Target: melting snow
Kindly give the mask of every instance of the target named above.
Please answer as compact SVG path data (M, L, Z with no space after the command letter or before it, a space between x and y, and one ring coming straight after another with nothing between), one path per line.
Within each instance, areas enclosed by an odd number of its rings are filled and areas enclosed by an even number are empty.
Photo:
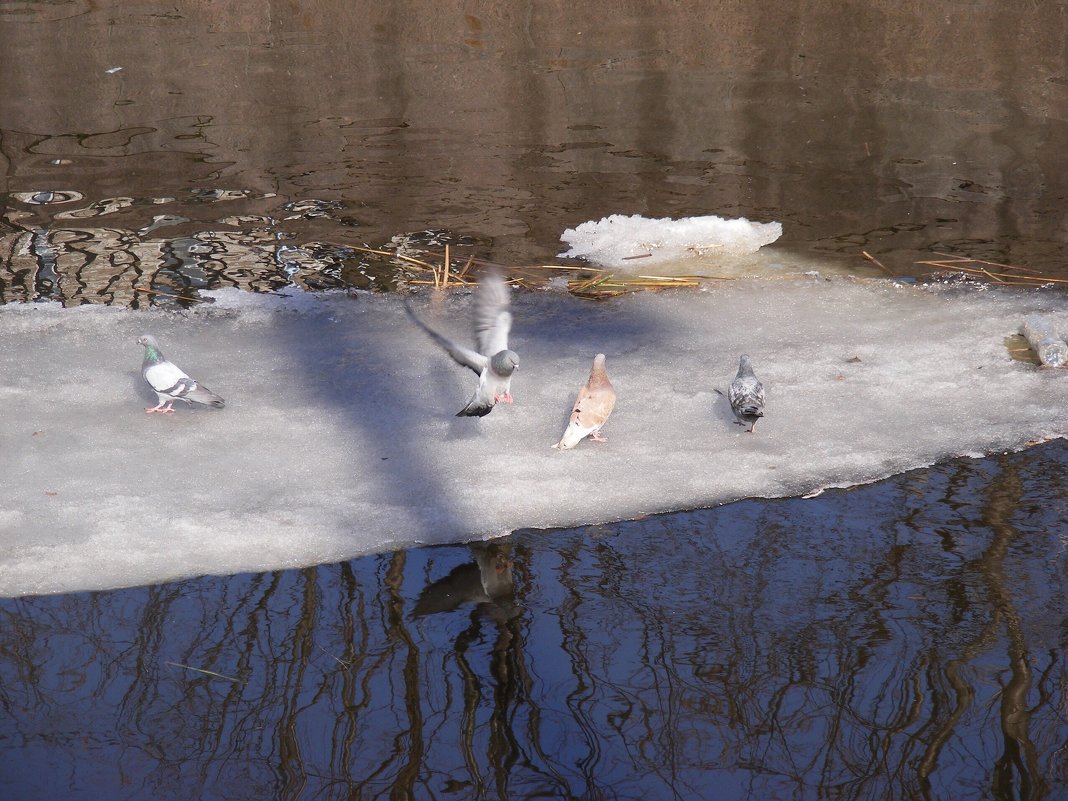
M744 218L728 219L716 216L691 217L682 219L651 219L636 215L628 216L616 214L597 221L584 222L575 228L565 230L560 239L571 246L561 257L584 259L601 266L641 272L649 267L688 258L712 255L718 258L743 256L754 253L761 247L776 241L782 235L782 226L779 222L765 223L752 222Z
M1068 406L1068 369L1041 369L1010 359L1003 342L1029 315L1043 314L1061 331L1068 329L1059 294L904 287L880 281L790 279L718 282L701 291L641 293L597 304L551 292L515 293L513 343L523 362L511 386L517 402L480 419L453 417L472 392L476 376L456 365L406 319L399 297L385 295L276 297L224 291L211 303L183 313L47 305L0 306L0 400L4 411L0 455L6 490L0 505L0 594L45 593L156 582L183 576L306 565L404 545L483 538L516 528L575 525L721 503L748 496L790 496L870 481L952 456L1012 449L1064 433ZM170 417L142 413L155 399L140 378L139 333L155 333L168 357L228 400L226 410L180 408ZM604 431L610 442L553 450L597 352L604 352L619 402ZM729 383L741 352L749 353L767 391L767 414L753 435L734 424L726 399L713 392ZM438 328L469 340L471 294L427 292L415 297L417 312Z

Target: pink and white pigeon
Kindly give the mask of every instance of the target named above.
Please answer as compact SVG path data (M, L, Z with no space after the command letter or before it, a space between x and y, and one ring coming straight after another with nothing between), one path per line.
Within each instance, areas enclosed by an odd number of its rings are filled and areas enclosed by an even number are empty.
M456 416L486 416L498 402L511 403L510 383L514 370L519 367L519 356L507 347L511 323L509 287L501 274L494 270L482 275L475 298L474 323L477 351L457 343L426 325L405 301L405 309L411 319L433 339L459 364L470 369L479 376L479 383L472 397Z
M608 419L614 407L616 397L615 392L606 372L604 354L596 354L588 381L580 390L576 399L568 425L560 441L551 447L559 449L573 449L584 437L596 442L604 442L608 439L599 432Z
M223 409L225 403L223 398L199 384L174 364L165 358L156 339L150 335L143 335L136 341L145 348L142 369L142 376L156 394L159 402L157 406L145 408L145 413L174 413L173 404L177 399L191 404L201 404Z

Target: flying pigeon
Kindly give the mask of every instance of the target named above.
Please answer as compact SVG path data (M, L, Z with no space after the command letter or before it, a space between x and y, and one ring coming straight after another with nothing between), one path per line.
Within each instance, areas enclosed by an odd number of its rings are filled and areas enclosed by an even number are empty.
M475 300L474 323L477 351L458 344L432 329L421 320L405 301L405 309L412 320L437 342L457 363L474 371L479 377L478 386L467 404L456 416L487 416L497 402L513 403L510 386L512 374L519 366L519 356L507 347L512 318L509 308L509 289L502 275L495 271L485 274L480 281Z
M207 405L217 408L222 408L226 402L221 397L200 385L174 364L165 358L156 339L150 335L143 335L136 341L145 348L142 366L142 376L157 395L159 402L157 406L145 408L145 413L173 413L173 404L176 400Z
M741 355L737 376L728 387L728 399L739 425L750 424L749 433L753 432L756 423L763 415L765 403L765 394L762 383L755 376L749 355Z
M572 449L583 439L587 437L596 442L604 442L608 440L600 433L600 429L606 422L614 407L616 396L605 369L605 354L596 354L588 381L580 390L576 399L568 425L560 441L551 447L561 449Z

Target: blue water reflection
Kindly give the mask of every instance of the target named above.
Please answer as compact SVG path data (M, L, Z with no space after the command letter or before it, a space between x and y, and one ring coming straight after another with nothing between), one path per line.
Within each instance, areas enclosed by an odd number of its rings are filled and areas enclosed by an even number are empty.
M0 601L4 623L0 649L0 769L14 798L336 798L631 799L718 798L811 799L937 798L1056 799L1068 794L1068 672L1063 664L1068 637L1068 500L1065 443L1054 443L1017 455L961 461L809 500L747 501L716 509L575 530L520 532L503 541L395 552L307 570L199 579L134 590Z

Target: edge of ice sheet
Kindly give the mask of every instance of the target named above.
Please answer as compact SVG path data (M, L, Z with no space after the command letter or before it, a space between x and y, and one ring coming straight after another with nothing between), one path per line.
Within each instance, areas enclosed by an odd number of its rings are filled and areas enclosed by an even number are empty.
M588 221L563 232L560 239L571 247L558 256L564 258L581 258L601 266L641 271L649 266L713 253L719 256L739 256L754 253L761 247L777 240L782 234L782 224L777 222L761 223L742 218L729 219L713 215L677 219L615 214L595 221Z
M48 593L152 583L199 574L298 567L409 545L485 538L519 528L589 524L757 497L793 496L876 480L954 456L1016 449L1066 433L1068 369L1042 370L1010 359L1003 342L1028 314L1045 313L1060 332L1068 329L1061 293L919 289L876 281L719 281L703 291L644 292L597 304L550 292L515 292L513 343L523 361L512 387L517 401L480 420L453 417L472 392L476 377L454 363L407 320L398 296L301 296L293 300L222 293L221 301L178 312L0 306L0 397L6 417L0 432L0 465L7 480L0 511L0 595ZM153 399L141 380L138 334L156 333L169 359L228 399L224 411L182 408L166 417L141 412ZM619 402L605 429L608 444L582 443L572 452L552 451L596 352L605 352ZM767 414L754 434L743 433L715 388L724 389L747 351L768 392ZM426 292L412 298L421 316L456 339L470 339L472 294Z

